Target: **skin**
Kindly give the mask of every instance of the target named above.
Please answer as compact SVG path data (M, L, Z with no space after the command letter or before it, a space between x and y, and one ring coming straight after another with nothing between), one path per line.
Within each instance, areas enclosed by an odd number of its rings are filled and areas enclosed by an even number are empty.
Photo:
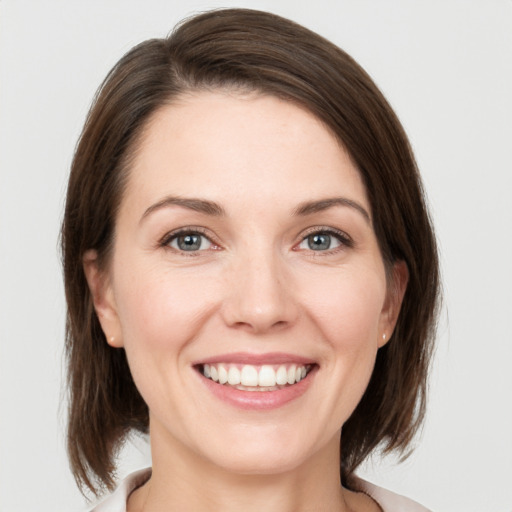
M128 511L194 510L299 511L372 511L380 509L368 496L341 488L339 481L339 451L342 427L366 390L379 347L392 335L408 277L403 263L393 267L394 285L389 286L371 219L371 209L363 183L348 154L325 126L307 111L291 103L263 95L222 92L201 92L187 95L157 111L146 128L137 149L116 224L116 238L109 268L99 269L95 251L87 251L83 264L106 338L112 346L125 348L134 379L149 408L153 474L149 482L130 496ZM316 370L305 393L285 405L269 410L244 410L222 401L208 391L194 364L203 359L235 352L254 354L281 352L314 360ZM172 231L190 227L204 235L200 251L181 251ZM214 201L224 212L219 216L176 203L175 198ZM331 234L331 249L312 250L307 236L329 230L340 231L343 239ZM296 212L306 203L335 197L350 201L300 214Z

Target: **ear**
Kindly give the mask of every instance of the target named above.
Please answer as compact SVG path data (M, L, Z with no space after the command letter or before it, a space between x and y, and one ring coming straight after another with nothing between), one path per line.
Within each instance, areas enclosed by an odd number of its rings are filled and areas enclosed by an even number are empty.
M94 307L108 344L114 347L119 348L123 346L122 333L110 277L107 272L100 270L99 265L97 252L94 250L87 250L84 255L82 261L84 271L93 301Z
M388 288L386 299L381 315L380 326L380 336L378 342L379 348L387 343L391 337L399 315L403 299L406 291L409 278L409 274L407 264L403 261L399 261L394 264L392 269L390 282Z

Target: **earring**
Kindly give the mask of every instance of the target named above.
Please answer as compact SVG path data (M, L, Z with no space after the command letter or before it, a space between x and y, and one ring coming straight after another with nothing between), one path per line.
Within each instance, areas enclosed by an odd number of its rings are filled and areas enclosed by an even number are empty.
M112 343L113 344L115 340L115 338L116 337L112 336L110 338L110 343Z
M387 336L385 332L382 336L383 341L385 341Z

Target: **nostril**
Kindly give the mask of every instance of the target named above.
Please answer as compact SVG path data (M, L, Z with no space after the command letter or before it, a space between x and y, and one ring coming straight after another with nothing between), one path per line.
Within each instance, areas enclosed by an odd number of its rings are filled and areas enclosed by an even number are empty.
M281 320L273 322L258 321L254 321L248 322L237 321L229 325L233 328L242 330L246 330L250 332L258 332L274 331L284 329L291 323L285 320Z
M254 270L246 269L246 273L233 275L233 280L238 276L239 280L230 282L230 289L222 304L221 312L224 320L228 326L238 329L261 333L266 331L283 329L294 323L298 316L298 306L288 287L282 285L271 270L272 265L269 264L269 268L259 268L258 274Z

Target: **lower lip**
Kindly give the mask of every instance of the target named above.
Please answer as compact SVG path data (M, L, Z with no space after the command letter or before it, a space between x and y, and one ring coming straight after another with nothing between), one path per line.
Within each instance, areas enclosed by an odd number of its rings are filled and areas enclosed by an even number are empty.
M301 397L307 390L312 382L317 369L316 365L307 375L304 379L297 383L274 391L246 391L237 389L229 385L220 384L205 377L199 373L200 378L211 393L221 400L237 408L247 410L269 410L281 407Z

